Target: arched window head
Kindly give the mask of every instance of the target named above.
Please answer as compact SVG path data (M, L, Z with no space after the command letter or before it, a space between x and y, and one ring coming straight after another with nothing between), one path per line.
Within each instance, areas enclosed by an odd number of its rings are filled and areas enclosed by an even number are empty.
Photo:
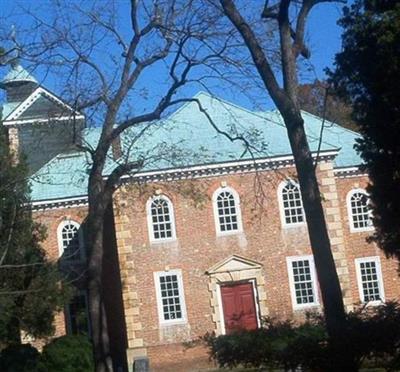
M288 226L295 225L304 224L305 219L300 189L298 184L291 180L287 180L289 181L282 182L278 189L278 195L280 202L282 222L284 226Z
M227 187L223 187L215 191L213 198L214 213L217 233L221 235L226 234L242 231L242 226L239 197L236 191L231 188Z
M78 261L84 259L83 236L81 227L78 223L74 221L69 220L61 222L58 228L58 235L59 253L61 258L65 260L72 261Z
M173 206L170 200L165 196L157 196L149 199L147 205L148 224L149 230L150 241L155 241L172 240L176 238L175 225L174 217Z
M349 219L351 231L363 231L370 230L374 227L372 226L371 213L368 205L369 201L368 194L362 189L355 189L350 191L347 198L347 203Z

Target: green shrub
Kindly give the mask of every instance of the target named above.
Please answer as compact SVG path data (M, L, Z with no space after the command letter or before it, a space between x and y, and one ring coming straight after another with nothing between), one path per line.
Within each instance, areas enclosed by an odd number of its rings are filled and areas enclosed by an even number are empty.
M365 308L348 315L348 342L352 345L352 349L355 357L369 366L383 368L387 371L400 371L400 304L395 302L389 302L382 306Z
M16 345L11 345L2 350L0 356L0 371L5 372L31 372L36 371L37 363L39 359L39 353L36 348L35 348L29 344L14 344Z
M306 364L322 364L322 360L325 356L323 352L326 348L326 342L327 338L325 330L322 325L308 321L304 324L296 327L292 322L288 321L279 322L267 318L264 323L264 327L253 331L243 331L228 335L216 337L213 335L206 335L204 339L209 348L211 357L222 367L227 367L231 368L240 366L251 367L261 367L275 369L273 368L288 370L295 369Z
M60 337L53 340L43 348L43 351L39 363L38 372L94 372L94 366L92 352L92 346L89 340L85 337L80 335L74 336L70 335Z
M342 355L330 347L326 331L324 319L320 316L312 315L303 324L297 325L290 321L275 321L267 318L263 327L253 331L244 331L222 336L206 335L204 339L209 348L210 356L222 367L236 367L240 366L273 369L294 370L299 368L303 371L330 371ZM383 368L387 371L400 371L400 307L398 303L391 302L381 306L364 308L348 314L346 331L342 339L344 349L349 350L356 365L379 368Z

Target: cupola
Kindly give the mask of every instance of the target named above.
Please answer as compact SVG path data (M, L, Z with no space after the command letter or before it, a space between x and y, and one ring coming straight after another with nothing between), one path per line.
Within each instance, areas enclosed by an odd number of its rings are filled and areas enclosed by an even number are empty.
M11 65L11 69L7 74L0 82L0 87L6 91L7 102L10 103L22 102L25 99L38 87L38 83L36 79L26 70L21 66L17 59Z

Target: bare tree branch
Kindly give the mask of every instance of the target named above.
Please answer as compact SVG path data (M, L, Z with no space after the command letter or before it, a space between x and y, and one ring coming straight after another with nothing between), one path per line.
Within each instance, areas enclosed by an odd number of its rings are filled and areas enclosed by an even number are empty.
M225 13L238 30L248 46L248 47L253 59L258 62L255 67L259 71L265 85L267 86L270 93L274 100L278 103L278 107L287 104L287 98L278 83L276 79L270 64L265 55L259 42L253 31L245 20L238 11L232 0L222 0L220 1Z

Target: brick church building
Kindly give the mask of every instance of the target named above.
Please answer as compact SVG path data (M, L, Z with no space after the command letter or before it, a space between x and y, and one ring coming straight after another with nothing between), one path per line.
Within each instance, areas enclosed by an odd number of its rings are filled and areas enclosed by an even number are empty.
M294 163L282 118L277 111L253 112L205 93L198 93L196 97L219 128L231 133L244 133L262 150L249 152L241 141L232 142L217 133L195 103L186 103L159 123L155 123L134 144L135 132L127 132L111 150L104 178L122 158L127 150L150 159L139 172L124 177L107 214L104 242L106 248L104 280L112 349L120 371L131 368L136 358L148 357L153 371L187 371L210 367L207 352L196 340L207 332L224 334L240 328L253 329L260 326L263 316L302 320L306 311L320 310L322 305ZM61 267L75 275L79 293L62 313L56 316L56 335L84 332L90 335L84 277L86 256L82 233L87 209L87 172L90 162L87 153L77 150L76 141L95 147L101 128L85 128L85 115L74 111L68 104L40 84L19 65L15 65L0 83L7 95L2 107L1 122L8 129L10 148L26 155L31 171L32 206L35 218L47 227L48 237L44 245L49 257L60 262ZM303 111L310 147L318 161L316 169L334 257L347 311L365 303L377 305L387 300L399 299L400 287L397 262L386 258L374 244L367 243L366 239L372 230L366 187L369 178L359 170L360 160L353 147L358 134L333 123L326 123L319 152L320 118ZM156 158L147 156L157 150Z

